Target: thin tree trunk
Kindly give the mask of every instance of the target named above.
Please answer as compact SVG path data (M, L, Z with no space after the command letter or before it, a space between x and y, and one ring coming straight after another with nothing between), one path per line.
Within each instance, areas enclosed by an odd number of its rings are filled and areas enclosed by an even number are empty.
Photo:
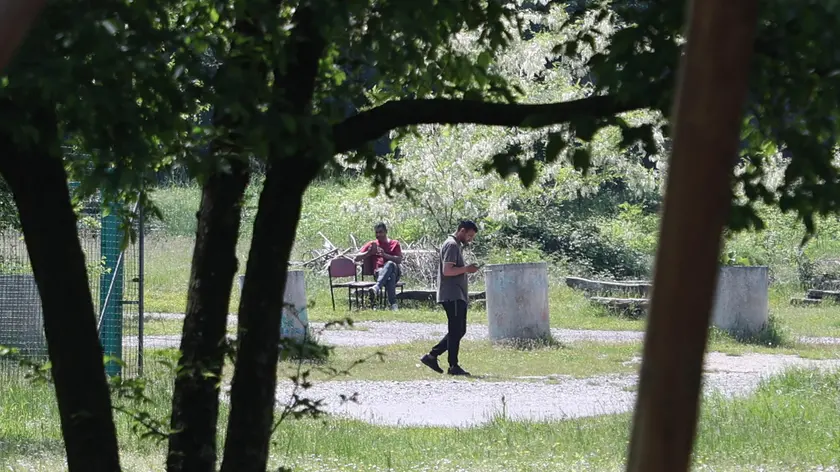
M262 472L266 470L270 435L274 416L277 364L279 355L280 325L288 262L294 242L302 204L302 197L306 187L314 176L306 178L274 165L268 171L260 198L239 312L238 352L231 392L231 411L221 472Z
M46 113L32 120L38 124L40 143L17 147L9 136L0 135L0 172L12 190L19 213L23 233L42 304L45 331L58 405L69 471L115 472L120 470L117 439L113 420L110 393L105 374L103 354L98 335L93 303L89 287L84 254L77 234L77 220L71 204L67 176L60 155L51 151L59 149L55 136L54 116Z
M221 472L264 472L267 466L269 445L274 413L281 316L288 263L296 235L304 191L323 166L319 156L313 154L302 131L293 143L298 149L297 155L288 155L279 143L271 142L267 174L260 197L239 310L238 350L231 390L231 409ZM294 26L288 44L289 65L274 71L276 100L273 111L289 113L304 123L309 116L319 62L327 45L318 27L315 11L302 3L293 16Z
M218 172L203 186L189 287L186 317L184 323L178 374L175 381L172 408L171 426L174 432L170 435L167 468L169 472L189 471L193 472L217 470L217 429L222 368L224 362L227 319L233 281L237 268L236 247L241 222L242 200L249 178L247 162L232 158L229 173Z
M669 171L648 326L645 342L639 392L634 419L627 470L633 472L675 472L688 470L696 430L704 354L717 275L722 230L731 202L730 181L733 159L738 151L738 141L747 89L752 47L758 12L757 0L694 0L690 5L687 51L681 66L674 116L674 146Z
M225 134L211 142L209 159L222 159L230 171L216 171L203 186L189 288L187 309L182 336L179 370L174 389L171 423L173 432L170 436L167 464L167 472L215 472L218 459L217 447L219 398L224 361L227 318L234 277L238 268L236 249L241 224L243 196L251 176L241 130L242 120L229 113L229 103L236 101L253 116L258 115L251 91L239 88L232 92L230 83L235 83L239 75L255 66L267 77L269 68L263 63L253 64L251 55L235 49L228 53L226 60L212 79L216 89L242 94L220 97L215 104L214 128ZM246 10L235 24L235 31L244 37L257 37L261 31L256 27L257 15Z

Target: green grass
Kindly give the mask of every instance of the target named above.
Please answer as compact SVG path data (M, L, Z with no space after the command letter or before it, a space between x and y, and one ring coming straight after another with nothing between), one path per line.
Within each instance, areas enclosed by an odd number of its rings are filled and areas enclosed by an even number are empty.
M483 426L465 429L434 427L387 427L340 419L288 421L278 430L272 449L272 467L287 465L301 471L394 470L404 471L445 469L476 471L621 471L629 435L631 417L628 413L565 421L537 422L514 421L500 417ZM777 472L811 470L815 467L836 465L840 450L837 438L836 413L840 398L840 374L793 370L765 381L752 396L730 400L714 396L703 401L698 437L694 457L694 470L736 471L761 470ZM9 383L0 385L0 469L15 471L63 471L62 448L53 391L48 386ZM129 430L129 421L118 415L124 471L162 471L164 445L138 440ZM169 404L169 381L161 373L152 384L152 414L165 418ZM228 412L223 406L221 426Z
M564 346L552 346L526 350L512 347L495 346L485 341L463 341L461 347L460 362L476 377L487 381L518 380L531 376L550 377L570 376L579 378L608 373L632 373L638 371L638 364L629 362L634 356L639 354L641 345L637 343L615 344L602 344L590 342L575 343ZM419 363L420 356L429 350L436 341L420 341L411 343L359 348L339 347L334 349L325 367L342 371L348 369L358 360L367 359L364 363L352 367L347 378L354 380L383 380L396 381L426 379L441 379L439 375ZM315 366L312 371L314 380L324 380L332 376ZM297 364L290 362L280 369L283 376L289 376ZM441 360L441 366L446 367L445 355Z

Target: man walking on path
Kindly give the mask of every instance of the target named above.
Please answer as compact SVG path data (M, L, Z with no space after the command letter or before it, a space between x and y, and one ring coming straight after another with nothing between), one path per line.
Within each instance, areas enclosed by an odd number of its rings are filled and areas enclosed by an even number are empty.
M402 253L399 241L387 238L387 226L382 222L375 225L374 229L376 239L367 243L360 249L360 253L355 256L355 261L360 261L366 258L373 258L374 268L374 276L378 280L369 290L371 301L375 301L376 297L383 286L386 290L390 310L397 310L396 293L396 285L401 275L400 265L402 261Z
M441 304L446 312L448 323L448 330L443 339L421 358L422 363L438 373L444 373L438 362L438 357L448 350L449 375L461 375L466 376L471 375L459 366L458 357L461 340L465 334L467 325L468 287L467 273L476 273L479 268L476 264L465 265L461 248L472 241L478 230L475 223L467 220L460 223L456 232L448 237L441 247L438 275L437 302Z

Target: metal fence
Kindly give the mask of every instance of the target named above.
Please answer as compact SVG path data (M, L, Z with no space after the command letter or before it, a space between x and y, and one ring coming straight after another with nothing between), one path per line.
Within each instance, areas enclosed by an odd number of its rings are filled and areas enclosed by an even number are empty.
M93 199L84 205L78 220L78 236L85 255L89 286L91 290L101 343L106 356L121 360L122 366L117 362L109 362L106 366L108 374L129 377L142 375L143 365L143 273L143 231L137 231L137 240L122 249L124 234L115 215L104 215L97 200ZM19 362L21 358L38 364L47 360L47 353L40 299L22 234L14 228L0 229L0 346L15 348L19 356L8 356L0 361L0 378L7 379L22 378L24 373ZM142 229L142 218L134 224Z

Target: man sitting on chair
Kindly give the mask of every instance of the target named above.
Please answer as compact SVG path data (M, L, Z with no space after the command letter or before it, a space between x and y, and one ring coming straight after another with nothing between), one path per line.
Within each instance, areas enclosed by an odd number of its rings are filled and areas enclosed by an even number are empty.
M387 238L387 226L381 222L374 226L376 239L365 244L355 257L355 261L360 261L370 258L366 263L373 262L374 266L374 276L377 280L374 286L368 289L372 302L383 288L385 288L391 310L397 310L396 297L396 285L400 277L400 265L402 261L402 253L399 241Z

